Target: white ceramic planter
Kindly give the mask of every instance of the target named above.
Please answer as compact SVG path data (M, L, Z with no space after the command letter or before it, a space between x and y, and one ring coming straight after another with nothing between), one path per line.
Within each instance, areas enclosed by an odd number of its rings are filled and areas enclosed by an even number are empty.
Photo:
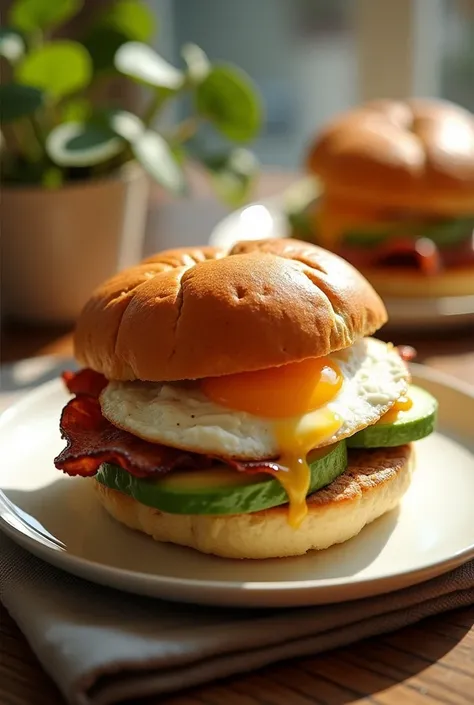
M1 277L2 313L5 317L36 323L62 324L74 321L91 292L99 283L119 270L140 260L142 253L146 222L148 191L148 179L138 165L130 164L109 178L69 185L57 191L26 187L2 187L0 214L1 236Z

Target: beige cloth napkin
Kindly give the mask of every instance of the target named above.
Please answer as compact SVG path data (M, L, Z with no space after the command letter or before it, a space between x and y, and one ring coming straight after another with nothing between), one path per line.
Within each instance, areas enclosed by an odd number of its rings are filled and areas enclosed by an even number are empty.
M474 561L440 578L388 595L338 605L284 610L233 610L176 604L136 596L97 586L59 571L28 554L0 534L0 598L26 637L44 667L69 701L75 705L104 705L177 690L233 674L249 671L283 659L310 655L403 627L431 615L474 603Z
M0 599L25 635L42 664L72 705L105 705L149 695L170 692L233 674L245 672L283 659L314 654L408 625L428 616L474 603L474 561L444 576L405 590L383 596L339 605L285 610L232 610L176 604L140 597L101 587L59 571L29 554L0 533ZM0 406L17 392L55 375L66 362L44 360L2 369Z

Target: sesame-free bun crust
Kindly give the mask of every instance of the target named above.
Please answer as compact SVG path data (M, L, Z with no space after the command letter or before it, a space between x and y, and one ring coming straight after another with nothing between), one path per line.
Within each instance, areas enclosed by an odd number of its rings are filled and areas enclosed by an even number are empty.
M108 280L94 292L79 318L75 334L75 354L80 363L104 374L108 379L123 380L166 381L201 378L266 368L312 357L320 357L351 345L360 338L371 335L387 321L387 314L381 299L364 277L343 259L316 246L291 239L240 242L229 252L210 247L170 250L158 254Z
M350 451L348 470L332 483L308 498L308 514L298 529L294 529L287 523L287 506L255 513L224 516L212 516L167 514L138 502L130 496L109 488L94 480L95 489L100 501L110 515L130 528L146 533L158 541L169 542L196 549L201 552L227 558L256 559L298 556L312 550L321 550L354 537L369 523L397 507L410 484L412 469L412 446L372 450Z
M310 172L318 176L322 182L325 192L336 198L373 203L379 207L410 209L428 213L460 215L474 213L474 114L448 101L418 100L402 102L386 100L373 101L349 111L334 119L318 135L308 150L307 165Z

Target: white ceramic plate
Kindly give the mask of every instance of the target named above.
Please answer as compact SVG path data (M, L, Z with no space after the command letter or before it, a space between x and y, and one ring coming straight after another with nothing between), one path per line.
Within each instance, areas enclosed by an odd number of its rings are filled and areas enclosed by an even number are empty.
M474 458L468 450L473 441L474 395L462 391L459 385L452 386L430 370L414 365L415 381L436 395L440 403L440 432L418 443L417 468L412 485L399 510L379 519L346 544L299 558L262 561L232 561L202 555L190 549L157 543L116 523L96 502L90 480L65 477L53 467L53 458L63 446L58 429L59 414L67 398L59 379L46 383L7 410L0 419L0 441L2 449L0 476L0 528L23 547L58 567L97 582L130 591L173 600L239 606L291 606L334 602L369 596L404 587L442 573L474 557L474 524L472 510L474 491Z
M243 240L290 237L291 233L285 213L288 205L294 196L295 186L294 190L260 203L254 203L233 212L224 218L212 231L209 241L212 246L231 247L236 241ZM421 298L386 298L385 303L389 316L389 324L391 328L449 327L474 323L474 295L459 296L419 299Z

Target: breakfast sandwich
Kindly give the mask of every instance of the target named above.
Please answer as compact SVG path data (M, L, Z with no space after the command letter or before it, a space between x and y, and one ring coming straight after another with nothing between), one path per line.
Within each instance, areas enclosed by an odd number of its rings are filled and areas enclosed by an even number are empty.
M75 333L75 354L81 369L62 375L71 397L61 414L60 429L66 444L54 463L63 473L91 478L98 499L113 518L156 539L231 558L259 558L293 556L349 540L366 525L397 506L409 486L414 463L413 442L433 432L438 403L426 392L412 385L405 356L396 347L371 337L386 321L387 313L379 296L359 272L339 256L307 243L289 239L239 242L229 250L207 247L164 251L111 278L95 291L79 317Z
M383 297L433 297L474 294L474 115L469 111L448 101L420 99L405 101L378 100L366 103L333 118L315 137L308 148L306 163L308 173L318 179L322 194L298 214L295 231L306 229L304 237L344 257L365 275Z

